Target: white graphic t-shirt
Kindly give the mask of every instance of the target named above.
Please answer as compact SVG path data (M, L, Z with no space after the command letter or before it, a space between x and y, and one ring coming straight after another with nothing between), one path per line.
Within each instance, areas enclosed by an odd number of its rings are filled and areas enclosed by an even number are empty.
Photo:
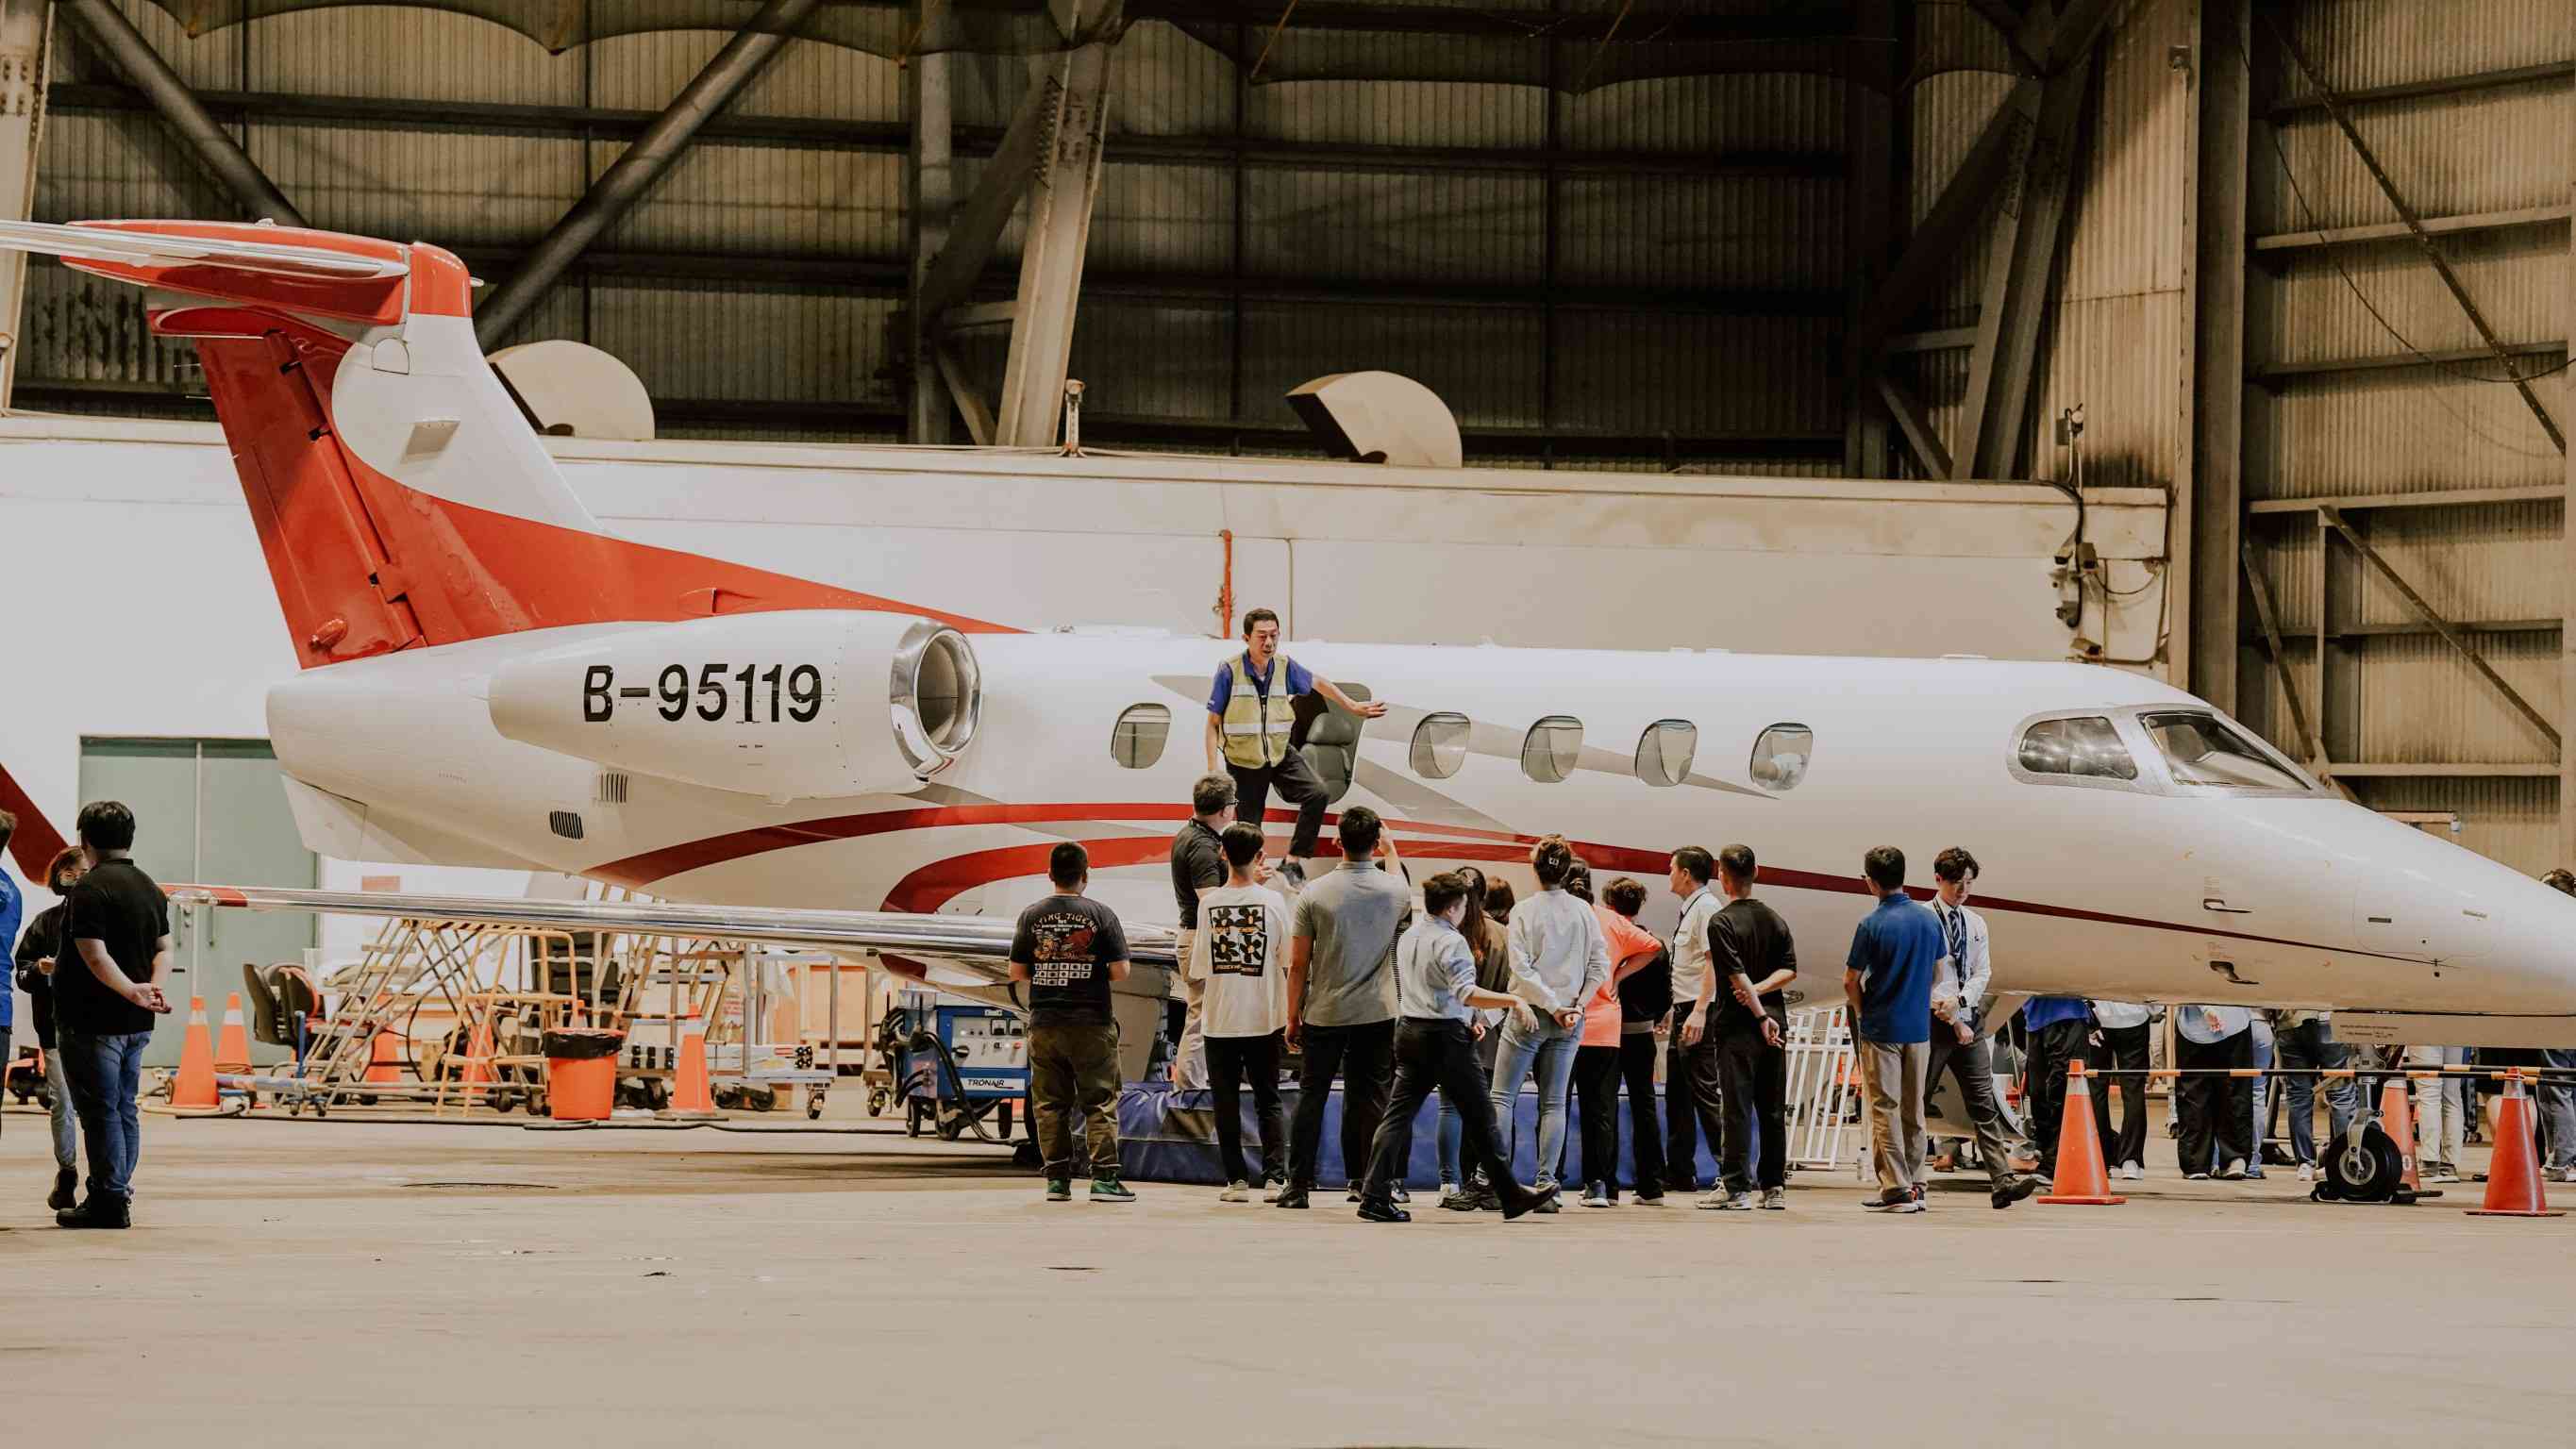
M1209 1037L1260 1037L1284 1029L1287 1018L1286 946L1289 922L1283 898L1264 886L1219 887L1199 899L1199 923L1187 968L1190 978L1207 982L1202 1009L1202 1031Z

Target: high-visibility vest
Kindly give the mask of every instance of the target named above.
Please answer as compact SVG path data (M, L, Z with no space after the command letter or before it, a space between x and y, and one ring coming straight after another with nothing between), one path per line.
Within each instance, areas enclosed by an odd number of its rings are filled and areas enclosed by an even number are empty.
M1243 655L1239 653L1231 660L1232 679L1228 704L1222 722L1224 756L1231 765L1247 769L1266 769L1286 758L1294 719L1293 705L1285 693L1284 655L1274 661L1274 680L1280 687L1274 696L1259 693L1248 672Z

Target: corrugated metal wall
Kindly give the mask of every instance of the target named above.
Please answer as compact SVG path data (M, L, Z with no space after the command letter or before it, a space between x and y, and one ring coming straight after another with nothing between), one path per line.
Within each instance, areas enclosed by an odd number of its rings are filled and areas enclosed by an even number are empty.
M1096 413L1212 425L1295 428L1279 394L1323 372L1385 366L1438 388L1467 428L1519 439L1504 456L1536 454L1542 434L1617 434L1573 452L1667 465L1697 462L1688 439L1801 438L1798 456L1728 458L1733 470L1810 470L1843 429L1832 363L1844 282L1842 83L1808 75L1711 76L1626 83L1575 96L1525 86L1386 81L1244 85L1231 61L1162 23L1134 27L1116 51L1111 144L1086 267L1121 284L1085 298L1072 361ZM582 337L628 361L665 408L668 431L698 435L893 436L908 376L891 350L906 236L903 159L890 148L704 138L536 312L522 334ZM656 112L723 43L715 32L622 36L553 56L522 37L466 17L377 5L291 13L188 38L156 5L118 1L185 79L207 92L422 100L417 114L384 123L260 116L235 126L250 153L317 226L436 241L497 272L547 228L622 151L623 139L547 125L436 124L436 102ZM41 266L29 288L25 390L43 406L147 402L188 381L180 352L145 338L135 297ZM59 106L42 163L38 217L235 214L147 113ZM793 44L737 101L733 114L901 127L900 70L889 60L825 44ZM1222 143L1237 134L1267 142L1639 155L1648 166L1233 159ZM1020 58L955 57L955 124L970 131L1005 126L1029 76ZM1743 149L1816 157L1817 174L1695 175L1669 161ZM735 281L715 259L737 256L864 267L864 285L826 270ZM1118 135L1212 139L1208 160L1120 156ZM73 43L58 48L57 84L113 79ZM1789 297L1778 309L1690 302L1718 291ZM1141 295L1166 276L1191 279L1188 297ZM1239 303L1207 283L1239 275L1251 294ZM962 196L982 165L966 153L955 168ZM1280 300L1278 283L1327 285ZM846 404L847 424L814 408ZM1015 220L1000 259L1017 256Z
M2279 244L2290 233L2392 224L2399 215L2280 41L2278 24L2337 95L2406 86L2421 94L2354 98L2348 114L2407 203L2427 221L2566 205L2575 115L2565 72L2515 84L2441 85L2490 72L2566 62L2576 53L2576 8L2558 0L2319 0L2296 7L2262 7L2245 45L2206 63L2251 65L2255 111L2248 179L2249 229L2258 240L2246 287L2248 369L2243 463L2250 541L2285 635L2286 672L2248 648L2242 710L2285 747L2297 748L2283 690L2298 688L2334 762L2366 767L2345 781L2364 802L2383 809L2460 812L2464 844L2536 874L2557 861L2557 750L2344 540L2325 536L2317 512L2264 506L2279 500L2342 500L2350 524L2544 716L2561 721L2559 620L2564 606L2563 507L2543 496L2386 508L2355 497L2564 487L2566 462L2495 358L2425 360L2481 347L2466 313L2410 238L2328 246ZM2524 349L2516 361L2561 427L2576 422L2564 371L2570 244L2564 220L2473 228L2435 242L2500 340Z

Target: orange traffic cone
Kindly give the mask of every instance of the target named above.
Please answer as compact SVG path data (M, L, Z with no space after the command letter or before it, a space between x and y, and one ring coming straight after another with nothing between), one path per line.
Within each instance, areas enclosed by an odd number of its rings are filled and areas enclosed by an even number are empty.
M371 1035L370 1064L362 1079L366 1084L377 1085L396 1084L400 1082L401 1054L394 1044L394 1033L390 1028L380 1027Z
M2492 1155L2482 1207L2464 1210L2470 1215L2527 1217L2553 1217L2567 1215L2547 1207L2520 1068L2509 1071L2505 1096L2498 1102L2496 1112L2496 1142Z
M230 993L227 999L225 1014L216 1043L213 1061L218 1071L247 1072L251 1063L240 993Z
M2405 1189L2421 1192L2418 1170L2416 1129L2412 1120L2407 1077L2391 1076L2383 1085L2380 1113L2382 1129L2399 1149L2403 1165L2401 1184Z
M2111 1194L2084 1063L2078 1059L2069 1063L2067 1095L2056 1161L2056 1192L2036 1198L2039 1203L2063 1205L2121 1205L2126 1198Z
M706 1029L703 1019L691 1018L685 1028L676 1074L672 1103L667 1115L677 1118L712 1117L717 1115L712 1099L706 1048Z
M190 1016L186 1027L181 1061L171 1100L174 1108L186 1110L212 1110L218 1106L218 1092L215 1077L213 1049L203 997L190 998Z

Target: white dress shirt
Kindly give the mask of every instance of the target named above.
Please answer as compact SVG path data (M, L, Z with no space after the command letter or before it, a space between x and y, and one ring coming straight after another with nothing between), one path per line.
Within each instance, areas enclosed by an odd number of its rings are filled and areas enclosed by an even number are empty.
M1984 999L1991 978L1990 945L1987 926L1981 915L1964 906L1953 908L1936 900L1929 905L1943 926L1945 953L1936 972L1933 1000L1954 1002L1959 1007L1961 1018L1972 1022ZM1965 949L1958 953L1963 959L1953 960L1948 942L1963 937Z
M1676 1008L1687 1008L1702 997L1712 977L1710 926L1725 902L1713 883L1700 886L1687 898L1670 947L1671 994Z

